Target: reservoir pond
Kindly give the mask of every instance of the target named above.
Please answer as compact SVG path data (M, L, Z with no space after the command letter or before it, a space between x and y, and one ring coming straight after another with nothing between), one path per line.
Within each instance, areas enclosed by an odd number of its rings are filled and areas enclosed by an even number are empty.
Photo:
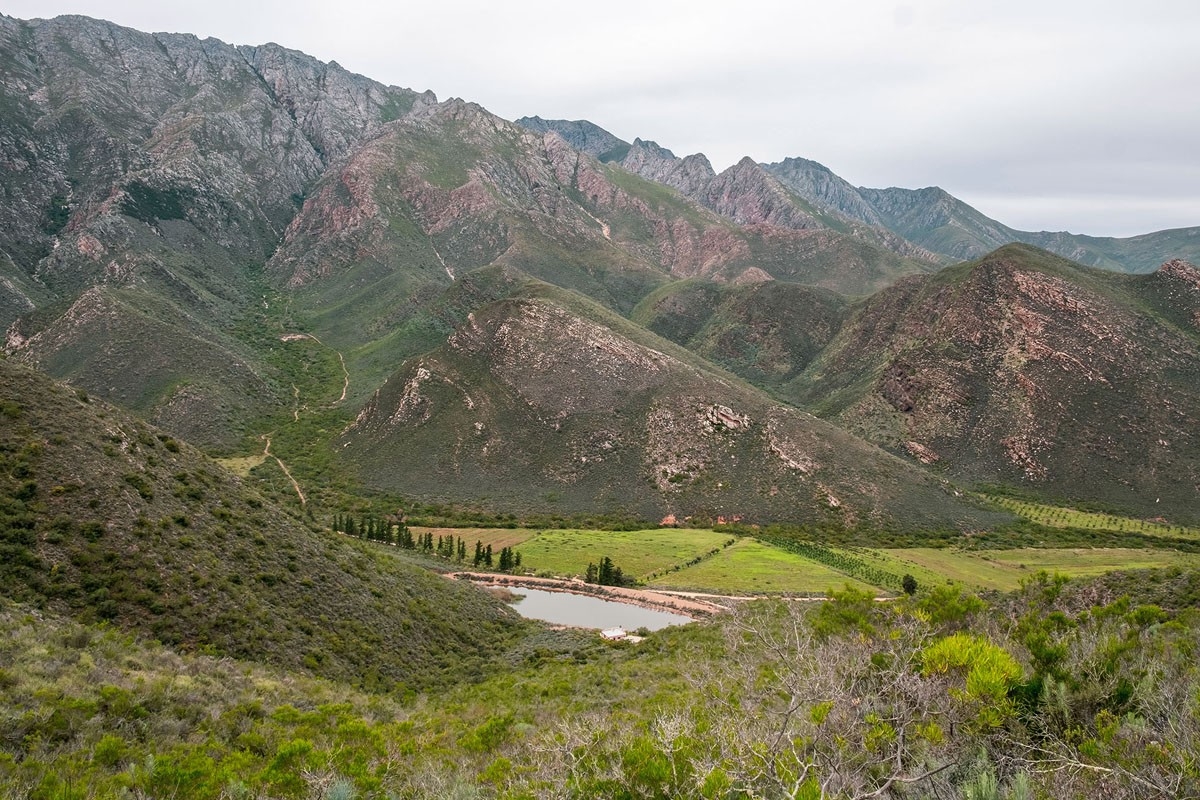
M524 617L567 626L602 629L617 627L632 631L643 627L652 631L673 625L679 625L693 622L692 618L678 614L602 599L595 597L564 592L556 592L520 587L508 587L509 592L522 597L512 606Z

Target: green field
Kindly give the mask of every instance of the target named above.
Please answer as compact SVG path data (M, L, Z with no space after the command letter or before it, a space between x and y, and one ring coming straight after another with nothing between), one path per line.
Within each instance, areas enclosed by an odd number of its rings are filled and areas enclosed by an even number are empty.
M597 563L606 555L627 575L638 578L685 563L723 546L732 537L709 530L663 528L637 531L551 530L538 532L517 547L522 556L523 568L536 572L550 572L560 576L582 575L589 563Z
M980 554L991 562L1023 572L1042 570L1049 572L1058 572L1074 577L1089 577L1117 570L1173 567L1200 568L1200 555L1159 550L1115 549L1021 549L1014 550L986 551Z
M1057 572L1073 577L1093 576L1116 570L1176 566L1200 567L1200 556L1160 550L1110 549L1044 549L1036 548L984 551L963 551L952 549L908 548L904 549L873 551L887 561L890 570L908 572L917 578L919 585L928 585L928 580L959 582L978 589L1012 590L1018 588L1022 580L1040 571Z
M495 553L504 547L516 547L536 535L536 531L519 528L473 528L409 526L414 536L432 533L435 540L440 537L449 536L462 539L467 544L468 554L473 553L474 544L479 541L484 547L491 545Z
M499 528L429 528L413 526L413 532L463 538L470 552L477 540L497 552L503 547L514 547L521 555L523 572L550 573L559 577L582 576L588 563L598 563L606 554L625 574L645 583L647 587L734 595L782 593L820 595L848 584L860 589L888 595L896 591L893 587L875 585L805 555L750 538L740 538L730 545L731 535L710 530L669 528L629 531ZM898 576L912 574L921 588L947 583L960 583L975 589L1014 590L1027 578L1041 571L1085 578L1117 570L1176 566L1200 568L1200 555L1160 549L1098 548L1033 548L994 550L961 550L953 548L915 548L877 549L857 547L845 549L829 548L832 553L845 553L868 566Z
M780 592L821 595L831 588L839 589L848 583L857 589L874 592L878 589L814 561L752 539L742 539L716 555L695 565L669 572L649 583L651 587L705 591L717 593Z
M1200 529L1154 521L1131 518L1102 513L1081 511L1076 509L1037 503L1002 496L982 495L989 501L1036 523L1057 528L1075 528L1089 530L1102 530L1186 539L1200 539Z

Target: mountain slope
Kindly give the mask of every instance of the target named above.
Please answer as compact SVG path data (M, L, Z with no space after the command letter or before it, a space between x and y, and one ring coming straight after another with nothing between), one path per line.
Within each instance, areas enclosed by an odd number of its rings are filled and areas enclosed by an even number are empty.
M385 366L377 356L385 349L406 356L415 351L402 332L418 325L429 302L474 271L489 266L523 273L580 293L625 314L655 288L676 279L698 276L726 282L755 282L779 278L860 293L885 284L913 267L896 255L827 229L798 231L771 225L740 226L670 190L573 149L556 132L540 135L495 117L474 104L454 100L422 107L384 127L319 179L266 268L270 280L293 297L292 309L324 340L345 352L355 387L375 386L388 372L358 372L368 355L377 369Z
M951 268L933 277L909 279L861 303L835 340L786 391L852 431L960 479L1020 485L1043 495L1104 502L1148 515L1196 521L1200 502L1200 449L1193 423L1200 413L1200 272L1177 261L1148 276L1125 276L1088 269L1026 245L1008 245L981 260Z
M423 687L478 668L485 658L500 651L522 627L510 613L478 591L395 561L392 556L327 532L270 503L198 452L145 424L8 359L0 360L0 592L13 599L112 622L168 643L273 663L353 681L374 680L385 686Z
M147 34L83 16L26 21L0 18L0 94L6 111L0 153L21 168L5 174L6 189L18 200L0 211L0 246L27 275L34 276L53 291L69 292L100 278L132 279L146 264L145 239L159 240L179 250L210 249L237 263L268 257L307 189L329 162L343 156L367 131L432 97L378 84L274 45L240 49L212 39L173 34Z
M865 250L878 250L868 260L888 264L886 279L868 288L878 288L899 275L926 271L944 262L942 258L903 240L887 229L861 224L855 219L829 207L811 203L785 186L760 165L747 157L718 175L702 153L680 158L654 142L638 139L627 145L588 121L551 120L524 118L518 122L538 131L550 130L579 145L587 152L609 158L615 153L626 150L619 163L622 168L646 179L672 188L710 210L742 226L760 227L766 226L793 231L822 231L825 235L821 241L833 244L824 258L833 273L856 262L848 254L842 236L857 243L856 253ZM602 153L597 152L600 147L608 148Z
M960 260L976 259L1008 243L1019 242L1033 245L1081 263L1120 272L1148 273L1169 258L1200 260L1200 227L1160 231L1127 238L1095 237L1064 232L1033 232L1016 230L990 218L936 186L919 189L853 187L822 164L798 157L762 166L791 191L818 207L828 209L872 226L884 228L924 249Z
M215 446L236 444L247 431L242 427L248 419L261 417L281 407L281 392L274 378L254 365L254 356L229 338L205 332L205 328L175 317L176 308L147 292L96 286L86 291L61 317L19 345L19 360L71 381L74 385L140 413L190 441Z
M846 316L848 300L831 292L781 281L759 283L746 286L730 286L701 281L683 281L666 286L647 297L631 314L631 319L659 335L685 347L753 383L776 391L798 376L834 337Z
M142 33L84 16L25 21L0 18L0 159L15 166L0 178L9 201L0 207L0 324L7 329L6 350L150 416L180 434L207 446L228 447L238 441L245 423L289 402L292 391L253 348L235 340L237 325L265 300L260 271L309 189L331 160L341 158L376 127L434 98L377 83L275 45L244 49L187 35ZM105 297L103 314L78 314Z
M991 517L955 498L949 486L809 415L783 406L625 320L552 287L533 284L526 291L478 309L444 346L410 362L380 389L341 438L339 450L370 486L470 499L498 508L551 509L576 512L760 520L865 522L903 527L975 527Z

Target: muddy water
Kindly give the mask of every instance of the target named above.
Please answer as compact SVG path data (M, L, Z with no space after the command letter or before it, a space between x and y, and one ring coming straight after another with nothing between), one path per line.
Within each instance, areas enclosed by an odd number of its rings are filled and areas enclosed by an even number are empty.
M520 587L507 587L510 592L523 598L512 606L523 616L556 624L587 628L606 629L620 626L630 632L643 627L649 630L658 630L667 626L685 624L693 621L691 617L588 596L564 592L556 592Z

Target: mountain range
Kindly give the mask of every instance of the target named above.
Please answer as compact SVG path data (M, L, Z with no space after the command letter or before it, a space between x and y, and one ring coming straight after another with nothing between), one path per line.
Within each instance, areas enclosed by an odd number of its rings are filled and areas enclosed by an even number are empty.
M502 120L476 104L382 84L276 45L241 47L181 34L146 34L82 16L25 21L0 17L0 189L0 314L8 355L118 405L215 455L256 453L268 433L302 460L301 480L319 482L325 465L359 489L497 508L734 518L972 530L1006 519L970 496L974 486L1000 485L1038 496L1104 503L1142 515L1196 520L1200 453L1190 422L1200 416L1200 272L1200 227L1115 240L1011 230L938 189L857 189L814 161L741 162L718 174L702 154L680 159L651 141L624 142L588 121Z
M672 187L721 214L740 222L770 222L800 229L826 227L865 238L897 253L938 264L978 258L1004 245L1016 242L1034 245L1086 265L1126 272L1152 272L1170 255L1192 261L1200 259L1200 227L1166 230L1128 238L1096 237L1060 232L1032 232L1016 230L988 217L936 186L919 189L855 187L820 163L799 157L769 164L757 163L748 157L718 175L703 153L680 158L656 143L636 139L631 145L587 121L548 120L527 116L517 122L537 132L556 132L581 151ZM748 195L758 202L752 207Z

